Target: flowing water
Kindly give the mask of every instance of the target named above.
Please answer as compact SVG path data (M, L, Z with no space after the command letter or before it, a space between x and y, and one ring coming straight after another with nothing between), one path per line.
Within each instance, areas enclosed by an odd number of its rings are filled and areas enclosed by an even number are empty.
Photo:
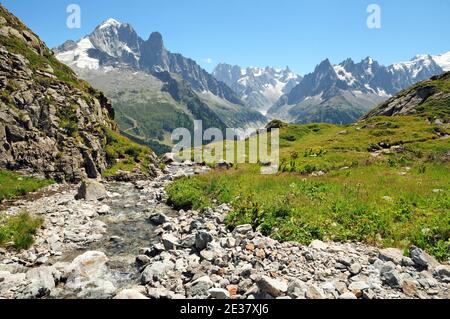
M153 213L158 212L170 217L178 213L162 201L163 188L169 181L168 176L187 175L194 175L194 169L190 167L179 167L175 166L170 168L170 173L151 182L143 189L131 183L108 183L106 187L111 196L104 200L104 204L110 207L109 213L98 218L107 225L107 231L102 239L64 256L64 260L69 262L79 255L91 250L104 252L109 258L108 265L111 271L112 281L118 289L133 285L139 278L139 270L135 264L135 260L141 248L149 247L159 241L155 232L156 227L147 218Z

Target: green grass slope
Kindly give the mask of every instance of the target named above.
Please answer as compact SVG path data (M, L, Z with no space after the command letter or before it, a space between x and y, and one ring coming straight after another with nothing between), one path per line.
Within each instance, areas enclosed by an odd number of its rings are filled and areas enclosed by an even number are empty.
M275 175L261 175L259 165L241 164L228 171L217 170L205 175L180 179L168 187L169 200L175 207L201 209L221 203L232 203L234 208L227 221L231 227L248 222L265 234L280 240L308 243L315 239L341 241L358 241L380 246L394 246L405 248L412 244L422 247L442 260L449 258L450 230L450 150L449 127L435 125L420 117L404 116L400 117L377 117L352 125L343 126L327 124L284 125L280 133L281 171Z

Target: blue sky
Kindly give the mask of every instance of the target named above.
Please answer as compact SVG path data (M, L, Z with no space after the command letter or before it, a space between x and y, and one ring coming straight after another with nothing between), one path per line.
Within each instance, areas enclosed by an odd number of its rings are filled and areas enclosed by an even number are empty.
M69 39L77 39L89 33L100 23L110 17L131 23L141 37L147 39L152 30L162 32L167 49L194 59L209 71L219 62L249 66L267 66L284 67L288 65L294 71L300 74L310 73L321 60L328 58L334 63L338 63L348 57L358 61L370 55L384 65L406 60L419 53L437 54L450 51L450 1L445 0L282 0L96 0L0 0L4 5L33 29L51 48ZM66 7L72 3L80 4L82 12L82 29L70 29L66 27ZM367 5L377 3L381 8L381 29L368 29L366 22L368 16Z

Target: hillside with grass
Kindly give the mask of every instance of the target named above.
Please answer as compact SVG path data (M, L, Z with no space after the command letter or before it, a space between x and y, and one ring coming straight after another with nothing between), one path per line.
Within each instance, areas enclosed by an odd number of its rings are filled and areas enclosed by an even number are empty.
M450 230L450 151L449 126L431 123L426 118L417 116L373 117L355 124L344 126L327 124L281 125L280 136L280 152L281 160L279 173L275 175L260 175L260 165L240 164L229 170L216 170L208 174L191 178L183 178L168 187L169 200L177 208L202 210L223 203L231 203L234 209L226 221L230 227L250 223L254 228L271 237L285 241L296 241L307 244L315 239L337 241L362 242L378 246L407 248L413 244L425 249L441 260L449 258Z

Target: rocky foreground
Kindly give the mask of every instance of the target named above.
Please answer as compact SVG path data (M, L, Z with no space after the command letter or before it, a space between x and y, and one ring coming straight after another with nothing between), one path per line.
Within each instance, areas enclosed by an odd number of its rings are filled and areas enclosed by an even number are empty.
M253 231L250 225L242 225L231 231L222 223L230 207L226 205L201 213L194 211L173 211L165 203L164 186L178 176L198 174L207 169L188 166L171 165L156 180L131 183L85 183L80 188L53 186L55 194L32 201L20 201L6 212L12 215L24 209L45 217L44 227L37 236L34 247L20 254L0 249L0 298L61 298L172 299L192 298L245 299L319 299L326 298L347 299L450 298L450 266L440 264L420 249L412 247L408 258L398 249L379 249L359 244L326 243L316 240L308 246L292 243L280 243Z

